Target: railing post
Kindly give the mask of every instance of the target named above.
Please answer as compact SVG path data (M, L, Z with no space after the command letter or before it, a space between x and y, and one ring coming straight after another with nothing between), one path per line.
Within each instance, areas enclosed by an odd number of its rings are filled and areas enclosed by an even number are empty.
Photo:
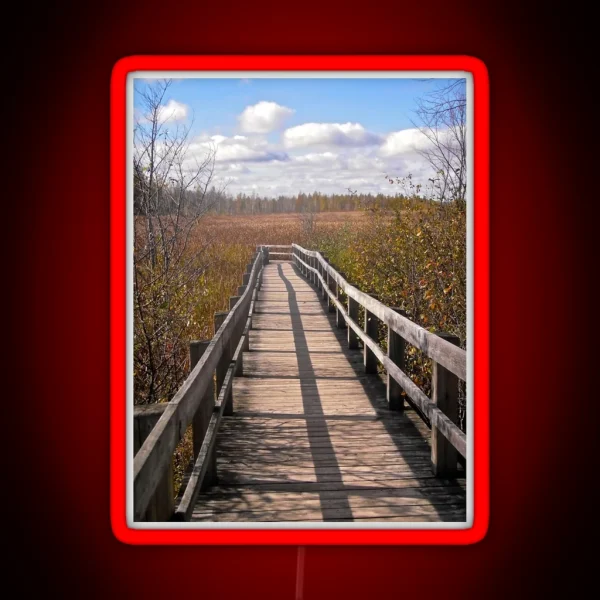
M232 358L237 349L237 347L242 336L244 331L247 319L246 321L242 320L238 326L234 330L230 343L230 349ZM230 297L229 304L230 311L232 311L237 303L240 301L241 295L245 290L247 286L239 286L238 289L238 296L234 296Z
M315 257L315 266L317 270L318 274L322 275L322 269L320 261L318 257ZM317 288L317 290L320 290L322 285L320 279L317 274L316 276L315 274L315 281Z
M193 434L193 450L194 460L197 458L206 434L215 405L214 378L211 378L211 381L195 414L192 422ZM192 341L190 344L190 371L194 368L208 347L210 340L206 341ZM208 458L208 468L203 482L202 489L205 489L217 483L217 473L216 454L214 450Z
M323 300L327 300L328 296L326 290L327 289L329 289L329 285L330 277L329 273L324 266L322 267L324 276L325 286L323 286L321 296ZM325 262L328 266L329 262L328 259L323 255L322 255ZM327 301L327 305L329 304Z
M245 338L243 346L243 351L247 351L246 352L250 351L249 339L250 337L250 331L252 328L252 321L251 316L247 321L248 330L246 335ZM246 328L247 327L244 327L244 332Z
M458 377L444 367L434 361L433 365L432 388L432 401L453 423L458 424L458 403L459 381ZM432 469L435 476L440 477L451 477L457 474L458 452L432 422L431 433L431 455ZM439 336L455 345L459 345L459 337L441 332Z
M243 353L248 349L246 344L247 336L246 336L243 343L236 361L236 364L234 374L236 376L243 376ZM246 321L242 321L242 325L241 334L235 347L232 357L235 358L235 353L244 334L245 329L248 322L247 318Z
M224 380L232 358L231 344L223 347L223 352L216 369L216 396L218 397ZM229 313L227 312L216 312L214 315L214 331L217 332ZM225 415L229 415L233 414L233 409L232 394L230 392L223 402L225 403L223 414Z
M338 292L337 287L338 289L337 283L332 276L329 281L329 286L335 297L337 297ZM327 295L328 312L332 313L336 311L336 307L331 296Z
M169 467L159 483L153 496L149 503L144 516L144 521L157 522L165 522L170 520L174 511L174 494L173 471L172 460ZM154 427L162 415L169 403L160 403L158 404L136 406L134 409L134 455L135 455Z
M346 322L340 309L336 307L336 327L342 329L347 327ZM341 293L340 290L340 286L336 284L336 298L339 302ZM345 274L340 272L340 276L345 279Z
M379 330L379 319L365 307L365 315L364 332L376 342L378 342ZM370 350L366 344L364 346L364 361L365 373L370 374L377 374L377 365L378 361L374 353ZM370 294L373 298L378 299L376 295Z
M262 249L263 253L263 265L265 265L269 264L269 248L265 246L264 245Z
M242 278L243 280L242 284L246 286L249 284L250 274L248 273L244 273Z
M256 312L256 303L258 300L258 284L256 287L256 293L254 292L253 291L252 296L250 302L250 307L254 302L254 312ZM248 314L249 320L249 325L248 329L250 330L253 329L253 315ZM250 309L249 307L249 311L250 313Z
M331 290L331 279L332 279L330 274L328 270L326 273L325 281L326 279L326 286L323 290L323 299L325 300L327 311L329 311L329 303L330 305L329 296L327 290ZM329 261L327 261L327 265L329 266Z
M401 370L405 371L405 340L388 326L388 356L392 362L398 366ZM402 411L404 408L403 389L388 372L387 377L387 385L386 392L388 404L390 410ZM393 310L403 316L407 315L406 311L394 306Z
M357 323L358 323L359 313L359 303L352 297L348 296L348 311L349 317ZM349 349L359 349L359 337L356 333L352 327L348 327L348 345Z

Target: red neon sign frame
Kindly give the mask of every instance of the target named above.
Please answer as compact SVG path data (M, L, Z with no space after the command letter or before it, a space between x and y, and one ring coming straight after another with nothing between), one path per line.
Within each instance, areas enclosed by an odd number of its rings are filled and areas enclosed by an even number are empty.
M478 542L486 535L489 518L489 86L487 69L479 59L467 56L346 56L131 56L119 60L113 68L111 83L111 258L110 292L111 374L110 507L113 532L120 541L131 544L276 544L299 545L328 544L335 545L468 544ZM201 71L464 71L472 74L474 95L474 178L473 260L474 324L473 330L474 384L472 394L474 400L473 465L473 522L471 528L461 529L134 529L128 526L126 515L126 169L126 84L129 73L139 71Z

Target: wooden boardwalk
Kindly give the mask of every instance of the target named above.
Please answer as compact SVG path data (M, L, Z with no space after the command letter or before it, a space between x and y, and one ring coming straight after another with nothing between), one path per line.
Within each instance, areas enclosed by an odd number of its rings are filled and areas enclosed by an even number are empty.
M250 334L250 350L243 355L244 377L235 377L233 385L234 415L223 417L216 439L218 484L198 494L191 521L420 521L465 521L465 482L463 478L449 480L434 477L431 468L430 431L413 410L391 411L387 407L385 386L380 376L364 374L363 350L348 350L346 330L336 328L334 315L327 312L315 290L290 262L272 262L264 267L263 281L255 307Z

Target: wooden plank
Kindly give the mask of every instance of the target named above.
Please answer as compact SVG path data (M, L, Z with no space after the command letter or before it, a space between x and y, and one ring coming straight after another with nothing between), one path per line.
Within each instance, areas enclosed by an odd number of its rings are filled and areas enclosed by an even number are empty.
M290 511L318 509L325 505L329 508L343 508L350 501L352 508L365 509L377 507L385 507L399 509L394 511L392 517L402 511L404 507L412 507L421 506L448 509L448 505L452 505L453 509L462 508L464 501L464 492L440 494L436 496L400 495L389 495L387 490L372 490L381 492L377 495L358 495L342 492L337 492L337 496L303 493L291 494L246 494L238 496L212 497L204 503L203 507L198 507L193 511L195 516L227 513L244 512L251 509L253 513L269 511L275 508L279 511Z
M432 473L429 477L415 477L384 481L352 482L315 482L297 483L291 482L281 483L265 482L258 480L251 483L242 485L238 484L229 485L222 481L218 488L214 488L203 494L201 498L208 497L215 493L224 494L228 493L235 494L250 491L265 492L263 491L299 493L309 492L342 491L346 492L379 489L384 489L388 491L392 489L402 489L419 487L419 489L432 488L444 489L457 486L465 486L464 481L457 479L446 479L436 478Z
M446 498L465 498L465 490L459 486L448 486L444 487L410 487L389 489L385 488L357 488L329 490L288 492L284 491L262 491L253 489L239 488L239 491L215 489L211 494L207 494L204 500L204 505L217 505L222 502L228 503L232 506L246 502L267 502L273 504L282 501L294 502L314 498L321 498L327 500L334 500L352 495L358 498L394 498L440 501Z
M223 520L233 522L252 520L267 521L278 521L333 520L334 518L351 521L357 518L390 517L407 517L438 516L442 514L455 516L457 521L466 521L466 514L461 504L447 504L442 507L413 505L395 507L383 506L352 506L350 511L345 507L328 509L329 517L325 520L322 509L272 510L266 510L260 511L256 510L225 513L215 513L215 511L206 511L194 510L193 517L194 521L207 519L212 520Z

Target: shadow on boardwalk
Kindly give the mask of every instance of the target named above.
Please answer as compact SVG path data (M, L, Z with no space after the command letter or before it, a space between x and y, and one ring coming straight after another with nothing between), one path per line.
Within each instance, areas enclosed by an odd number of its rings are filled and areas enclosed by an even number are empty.
M430 469L429 433L426 426L409 410L404 413L390 411L387 406L384 382L377 375L365 375L362 350L348 350L347 330L336 328L334 315L327 312L314 288L292 265L279 263L271 265L257 313L254 340L244 360L245 375L234 383L234 416L226 418L217 442L219 484L198 498L193 520L212 521L415 521L465 521L464 481L434 479Z

